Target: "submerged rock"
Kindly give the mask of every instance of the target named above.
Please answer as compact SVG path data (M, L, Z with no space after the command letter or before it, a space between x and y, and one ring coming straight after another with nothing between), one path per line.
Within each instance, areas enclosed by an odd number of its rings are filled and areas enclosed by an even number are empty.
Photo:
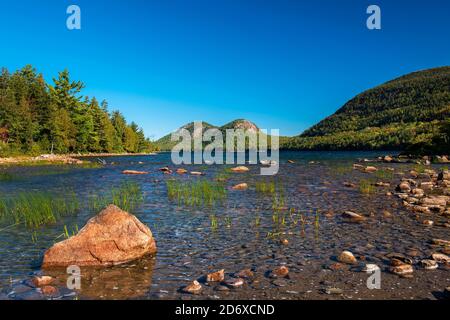
M252 270L250 269L244 269L242 270L235 275L239 278L243 278L246 279L253 278L254 274Z
M42 294L48 296L54 296L58 294L58 289L55 287L47 285L48 286L43 286L41 289Z
M420 263L421 267L427 270L433 270L438 268L438 263L436 261L428 259L423 259L425 260L421 260Z
M244 284L244 280L240 278L233 278L224 282L225 285L232 288L236 288L242 286Z
M114 205L110 205L96 216L88 221L84 228L81 229L77 235L56 244L45 252L42 268L73 265L82 266L108 266L120 264L131 261L156 252L156 243L149 228L143 224L134 216L122 210Z
M237 166L239 167L232 168L231 171L236 172L248 172L249 170L249 168L244 166Z
M121 172L123 173L121 174L130 175L145 175L149 174L149 172L143 171L129 170L125 170Z
M225 276L224 275L224 269L218 271L217 272L211 273L206 276L206 281L209 282L219 282L223 281Z
M45 286L49 285L53 282L53 278L49 276L44 276L38 277L40 276L36 276L32 279L32 283L37 287Z
M183 292L191 294L198 294L202 291L202 287L200 283L199 282L195 280L190 284L183 288L182 289Z
M350 222L357 223L365 221L366 219L365 217L359 214L355 213L351 211L347 211L342 214L343 218Z
M433 253L431 256L431 258L439 263L449 263L450 261L450 257L442 253Z
M269 276L272 278L279 278L286 277L289 273L289 269L285 266L281 266L276 268L271 271Z
M356 264L357 262L357 260L353 254L349 251L344 251L339 255L338 260L338 261L343 263L350 264Z
M390 268L390 272L397 275L409 275L413 273L414 271L413 267L411 265L407 264L401 264L403 265L395 266L394 266Z
M231 188L234 190L244 190L248 189L248 187L247 183L243 183L236 185Z
M448 240L437 239L433 239L432 242L437 245L444 246L450 246L450 241Z
M378 169L376 167L372 166L368 166L366 167L365 167L364 171L368 173L372 173L378 171Z
M411 190L410 184L408 182L404 181L402 182L397 186L396 191L400 192L409 193Z

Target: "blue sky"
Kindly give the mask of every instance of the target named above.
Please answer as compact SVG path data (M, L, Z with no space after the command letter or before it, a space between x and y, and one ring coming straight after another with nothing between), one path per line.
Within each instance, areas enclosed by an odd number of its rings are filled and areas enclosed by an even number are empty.
M121 110L129 121L133 120L143 127L148 137L157 138L190 121L201 120L220 125L237 118L246 118L267 129L279 128L282 135L295 135L332 113L349 99L364 90L411 71L450 64L450 2L445 0L410 1L350 0L276 0L114 0L20 0L10 1L2 0L0 4L1 66L14 70L31 63L49 80L66 67L74 79L84 81L87 87L83 94L109 100L111 107ZM366 8L371 4L380 5L382 12L382 30L372 32L366 28ZM71 4L79 5L82 12L82 31L69 31L66 27L66 8Z

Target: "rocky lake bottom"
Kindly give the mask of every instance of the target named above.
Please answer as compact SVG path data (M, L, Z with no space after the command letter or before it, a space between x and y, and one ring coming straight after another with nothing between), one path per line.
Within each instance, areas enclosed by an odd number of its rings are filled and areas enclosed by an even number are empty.
M260 176L260 165L245 164L250 170L246 172L231 172L232 165L196 165L172 166L169 153L147 156L103 158L107 165L82 169L74 165L28 167L24 166L9 166L1 168L0 195L6 201L29 194L46 193L56 198L71 195L77 202L76 210L53 221L39 226L27 226L2 216L0 227L0 300L67 299L360 299L448 299L446 288L450 286L449 177L447 164L423 164L376 160L383 152L281 152L279 174L273 177ZM100 211L96 200L125 182L136 185L143 197L129 211L150 228L157 243L158 254L113 267L81 269L81 290L69 290L66 285L68 275L64 269L42 270L41 265L44 252L55 243L73 235L92 217ZM375 265L381 270L379 289L368 289L366 267ZM187 191L192 186L204 182L208 187L209 201L205 201L204 195ZM33 276L52 276L52 284L43 288L32 283ZM218 281L206 281L207 275L224 269ZM149 172L142 175L124 175L123 170L135 170ZM176 173L180 167L188 171L183 174ZM244 188L232 188L243 183L248 185ZM161 171L166 165L171 171ZM203 175L189 174L194 171Z

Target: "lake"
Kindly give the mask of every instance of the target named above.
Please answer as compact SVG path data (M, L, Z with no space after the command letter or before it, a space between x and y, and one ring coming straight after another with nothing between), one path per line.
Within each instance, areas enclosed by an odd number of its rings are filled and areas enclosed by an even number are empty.
M79 168L72 166L7 167L0 170L8 173L10 179L0 182L0 194L3 199L13 198L24 192L46 192L56 196L74 193L80 204L77 213L63 217L56 222L35 229L3 220L0 229L0 299L45 299L41 294L29 286L29 280L34 274L45 274L39 269L44 251L80 228L97 213L89 204L93 196L106 194L126 181L136 184L142 189L143 201L131 212L150 227L157 242L158 255L116 267L82 270L82 290L74 292L64 287L65 273L60 271L49 272L59 281L57 299L254 299L323 299L336 298L359 299L433 299L449 279L448 269L416 270L413 278L402 278L385 271L389 264L385 257L390 253L407 254L414 251L416 260L428 257L436 249L428 242L432 238L448 239L448 228L426 227L408 210L401 205L400 199L385 194L393 191L401 178L413 168L413 164L370 163L386 174L369 174L351 168L360 159L373 159L387 153L381 152L280 152L280 173L274 177L259 176L260 165L247 165L251 170L246 173L232 173L226 170L234 166L212 165L195 165L179 166L191 171L204 172L204 176L164 174L158 169L165 166L172 167L169 153L147 156L105 157L106 166L97 168ZM203 179L214 182L219 175L224 182L226 198L211 204L188 204L176 198L169 198L167 181L174 180L187 184ZM234 290L218 284L206 285L200 295L190 295L180 292L181 287L209 273L225 268L226 278L244 269L251 269L255 275L241 287ZM366 285L368 275L359 269L365 263L376 263L383 270L381 290L369 290ZM336 257L343 250L350 250L358 259L361 265L332 269ZM348 210L367 216L367 222L359 224L345 223L341 214ZM281 279L268 278L269 271L281 264L290 269L289 277ZM392 186L374 187L364 192L367 182L384 181ZM122 170L148 171L149 175L129 176L123 175ZM250 188L244 191L232 190L231 186L246 182ZM432 213L428 218L437 222L446 218ZM343 294L335 295L326 290L331 287L340 289ZM268 185L276 186L274 192L260 189ZM346 182L355 183L354 187L345 186ZM440 170L443 166L433 165L433 169Z

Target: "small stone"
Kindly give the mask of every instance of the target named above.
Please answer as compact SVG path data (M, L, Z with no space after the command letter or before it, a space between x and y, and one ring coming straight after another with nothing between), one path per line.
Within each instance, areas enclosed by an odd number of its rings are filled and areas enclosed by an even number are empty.
M239 167L232 168L231 171L236 172L248 172L249 170L250 169L244 166L237 166Z
M412 274L414 270L412 266L408 264L402 264L404 265L395 266L390 268L390 272L397 275L403 275Z
M201 292L202 288L201 284L197 281L195 280L190 284L182 289L183 292L191 294L198 294Z
M32 282L36 287L40 287L49 285L53 282L53 278L49 276L44 276L38 277L40 276L36 276L32 279Z
M220 282L224 280L224 269L218 271L207 275L206 277L206 281L209 282Z
M343 290L338 288L330 287L324 290L325 293L329 295L339 295L343 294Z
M237 277L240 278L248 279L253 277L254 275L254 274L251 269L245 269L241 270L238 274L237 272Z
M281 244L286 245L290 244L288 243L290 242L286 239L283 239L281 242Z
M351 211L347 211L343 213L342 217L350 222L357 223L367 220L366 219L366 218L359 214L355 213Z
M431 220L424 220L422 223L427 226L433 226L434 224L435 223Z
M177 174L186 174L188 171L186 169L180 168L176 170Z
M427 270L434 270L438 268L438 264L435 260L425 259L423 260L421 260L420 263L421 267Z
M449 263L450 261L450 257L444 254L440 253L433 253L431 256L433 260L437 261L439 263Z
M272 284L276 285L274 286L283 287L287 285L287 284L286 280L282 279L277 279L273 281L272 280Z
M338 271L348 269L348 266L342 263L338 262L336 263L334 263L328 266L328 269L335 271Z
M402 192L409 193L411 190L411 188L408 182L402 182L397 186L396 190L400 192Z
M201 172L193 171L191 172L190 173L190 174L196 176L200 176L204 174Z
M372 173L378 171L378 169L376 167L372 166L368 166L363 170L368 173Z
M272 278L286 277L288 275L289 271L289 269L288 268L284 266L280 266L271 271L270 276Z
M450 246L450 241L448 240L437 239L433 239L432 242L437 245L444 246Z
M236 288L242 286L244 284L244 280L240 278L231 278L223 283L229 287Z
M244 190L248 189L248 187L247 183L243 183L236 185L231 188L234 190Z
M350 264L356 264L357 262L357 261L353 254L349 251L344 251L339 255L338 260L338 261L343 263Z
M124 170L123 172L122 170L122 174L127 175L146 175L149 173L145 171L128 170Z
M219 285L215 287L214 290L219 291L229 291L229 288L227 286Z
M383 213L383 217L386 218L390 218L392 217L392 213L388 212L390 211L384 210Z
M52 296L57 295L58 291L58 289L52 286L50 286L46 285L48 286L43 286L41 289L42 294L48 296Z
M288 163L293 164L296 162L292 160L288 160Z

